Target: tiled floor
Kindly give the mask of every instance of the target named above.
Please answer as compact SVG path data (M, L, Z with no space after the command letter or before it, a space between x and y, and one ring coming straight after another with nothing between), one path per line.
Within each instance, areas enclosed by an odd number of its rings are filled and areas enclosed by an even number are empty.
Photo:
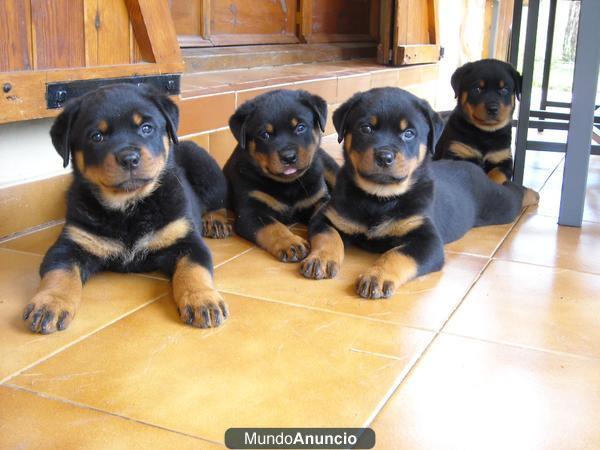
M83 306L69 330L44 337L28 332L19 317L22 308L38 286L37 269L42 255L61 229L61 224L0 244L0 316L5 324L0 331L0 448L223 448L223 431L232 426L372 426L376 432L378 449L595 449L600 447L600 245L599 158L593 157L583 229L557 227L556 221L561 169L561 157L530 153L525 183L542 190L541 206L526 211L514 225L480 228L447 247L447 264L443 271L425 276L404 286L391 300L360 301L351 290L355 276L373 261L374 256L352 248L337 279L313 282L300 277L297 264L283 264L238 238L208 242L214 254L216 284L230 305L231 319L218 330L198 330L179 324L167 281L161 276L101 274L85 286ZM323 144L335 155L337 142L329 137Z

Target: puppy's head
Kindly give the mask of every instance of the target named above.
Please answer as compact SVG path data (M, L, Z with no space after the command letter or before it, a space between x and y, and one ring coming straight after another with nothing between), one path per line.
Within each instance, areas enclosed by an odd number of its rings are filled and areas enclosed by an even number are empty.
M324 129L327 113L327 103L320 97L304 91L278 90L263 94L246 102L234 113L229 122L230 128L241 148L248 151L253 160L265 176L280 182L290 182L302 176L310 166L321 139L321 134Z
M475 126L485 131L494 131L508 125L511 121L515 105L515 98L520 99L522 76L508 63L492 59L486 59L463 65L454 72L451 79L451 84L458 99L458 104L466 119Z
M360 188L369 193L381 197L390 197L402 194L408 190L413 182L413 174L424 162L428 152L432 152L443 128L443 123L438 114L434 112L427 102L399 88L378 88L355 95L335 111L333 119L340 141L344 141L344 153L346 164L350 166L356 183Z
M72 159L74 172L97 187L106 206L122 209L134 199L139 199L151 193L158 184L158 180L168 160L171 142L177 143L178 108L169 98L147 87L124 84L119 84L101 88L86 94L69 102L53 124L50 134L56 150L63 159L64 167Z

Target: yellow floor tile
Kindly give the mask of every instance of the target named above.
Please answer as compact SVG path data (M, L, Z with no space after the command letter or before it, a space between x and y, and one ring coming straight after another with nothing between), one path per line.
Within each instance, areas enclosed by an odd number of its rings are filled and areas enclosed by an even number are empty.
M230 295L225 295L232 315L223 326L214 330L200 330L181 324L170 299L164 298L86 339L13 379L11 383L46 394L70 400L151 424L220 442L227 428L239 426L296 426L303 427L360 426L367 422L432 338L432 333L345 316Z
M2 431L0 435L0 447L6 449L74 449L78 448L90 450L97 449L138 449L143 450L151 448L192 449L222 449L222 446L201 440L92 410L79 407L62 402L40 397L34 394L0 386L0 420Z
M40 255L44 255L48 249L55 241L62 230L64 225L60 224L1 243L0 248L6 248L33 253ZM225 239L213 239L205 238L205 242L211 251L214 265L219 265L252 248L252 244L245 240L236 236Z
M261 249L255 249L215 270L215 282L218 289L228 292L357 315L405 325L435 330L441 326L464 295L473 281L484 267L488 260L484 258L448 253L446 265L442 271L430 274L413 281L400 288L392 298L383 300L363 300L355 293L354 286L357 277L373 263L377 256L351 247L346 253L346 257L341 270L335 279L327 280L313 280L304 278L299 271L299 264L283 264Z
M600 357L600 275L597 275L512 262L495 260L488 267L443 330L461 335L561 352Z
M41 261L41 256L0 249L0 315L3 325L0 329L0 380L1 380L72 343L152 300L168 292L169 287L167 282L132 275L112 274L101 274L93 278L84 288L82 305L76 317L67 330L46 336L32 333L25 325L22 319L22 311L37 290L39 283L38 267Z
M446 450L532 450L597 449L600 441L600 360L570 357L447 336L439 336L400 388L390 399L372 425L376 433L377 449Z
M459 240L449 244L445 247L448 252L471 254L488 257L491 257L509 232L513 224L509 224L489 226L473 228Z
M502 259L595 273L600 273L600 223L584 222L581 228L562 226L557 225L557 218L553 217L531 214L525 214L506 239L497 253L495 257Z

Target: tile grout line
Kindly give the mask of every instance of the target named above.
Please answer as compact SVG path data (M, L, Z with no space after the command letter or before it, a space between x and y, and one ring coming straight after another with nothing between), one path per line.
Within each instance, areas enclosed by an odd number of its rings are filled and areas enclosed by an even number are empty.
M65 224L65 219L60 219L58 220L53 220L42 224L27 228L21 231L19 231L3 236L0 240L0 244L2 244L37 233L53 227L59 225Z
M201 441L224 446L224 444L220 442L201 437L181 431L171 429L166 427L141 420L129 417L113 412L75 401L66 398L53 396L53 395L38 391L33 390L17 385L10 383L1 385L7 388L28 393L48 400L55 401L77 407L77 408L96 412L146 426L188 437Z
M458 337L463 339L475 341L518 349L565 357L589 361L600 361L600 357L596 356L565 352L561 351L519 344L507 341L488 339L457 333L447 331L445 332L441 332L442 335L449 336Z
M96 328L59 348L49 353L32 363L31 363L15 372L12 373L0 380L0 385L6 385L11 380L33 367L46 361L71 347L92 336L121 320L138 311L158 301L169 294L167 292L153 298L131 310Z
M555 266L551 266L538 263L529 262L517 260L513 260L500 257L493 257L492 260L495 261L507 262L526 265L529 265L542 268L553 269L560 271L567 271L577 273L583 273L581 274L600 276L600 273L583 270Z
M435 330L386 320L339 311L332 310L318 307L299 304L258 296L250 295L232 291L226 289L216 288L219 292L255 300L262 301L279 305L283 305L312 311L328 313L335 315L366 320L373 322L389 324L423 332L435 333ZM367 302L371 300L363 300Z
M436 330L430 341L416 357L411 365L407 366L408 368L394 388L390 390L389 394L387 395L373 412L370 417L371 420L365 423L365 427L372 425L372 424L388 402L391 397L397 392L404 382L415 369L418 364L432 346L436 340L442 333L443 329L454 314L461 305L470 292L486 270L491 262L491 258L488 258L488 262L484 266L477 275L458 303L446 319L438 330Z

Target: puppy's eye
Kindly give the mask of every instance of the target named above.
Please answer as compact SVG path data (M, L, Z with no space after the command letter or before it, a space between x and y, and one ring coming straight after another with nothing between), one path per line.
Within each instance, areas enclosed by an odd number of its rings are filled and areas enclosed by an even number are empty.
M299 123L296 127L294 132L298 135L303 133L305 132L307 128L305 124L303 123Z
M409 141L413 139L416 135L416 132L412 129L406 129L402 134L402 136L405 141Z
M372 134L373 132L373 128L369 125L363 125L360 127L360 131L364 134Z
M504 87L499 90L499 94L503 96L508 95L509 91L508 88Z
M99 131L94 131L90 136L90 140L94 142L94 143L98 143L102 142L104 137L102 133Z
M482 88L478 86L472 89L472 92L477 95L482 93Z
M147 135L153 134L154 128L151 124L147 123L145 123L141 125L140 129L142 133L142 134Z
M270 133L266 131L263 131L258 134L259 138L266 141L267 140L271 137L271 135Z

